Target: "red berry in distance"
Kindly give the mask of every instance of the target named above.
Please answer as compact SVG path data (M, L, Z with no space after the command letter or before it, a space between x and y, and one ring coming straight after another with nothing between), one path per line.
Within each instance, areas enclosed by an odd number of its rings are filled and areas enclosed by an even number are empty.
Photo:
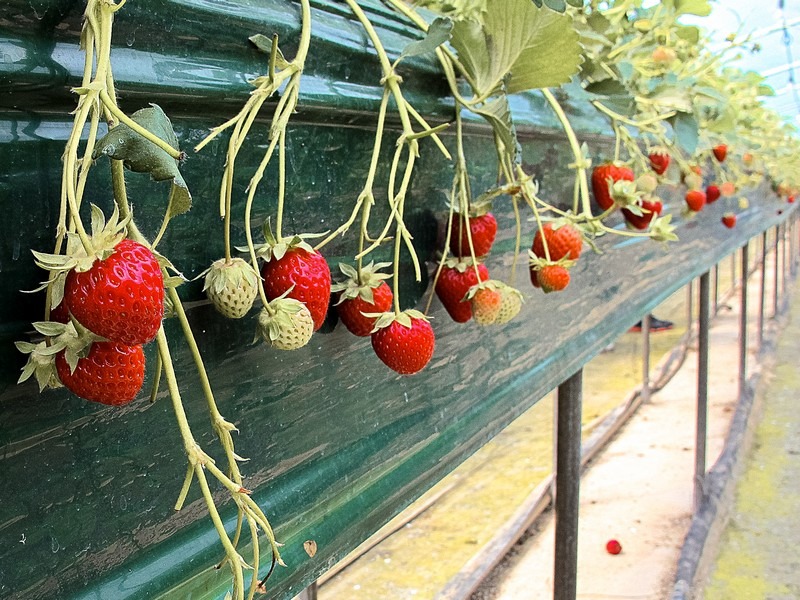
M721 196L721 192L720 188L716 185L709 185L706 189L706 203L710 204L717 201Z
M433 330L429 322L423 318L411 317L411 327L407 327L396 320L372 334L371 341L373 349L382 362L397 373L407 375L419 372L427 365L433 355L435 344L435 338Z
M698 212L702 209L706 202L706 196L704 192L700 190L690 190L686 193L685 200L687 205L690 210L694 212Z
M620 554L622 550L622 547L619 541L615 539L612 539L607 542L606 546L606 550L609 554L616 555Z
M476 258L488 255L496 236L498 226L495 218L490 212L482 215L469 218L469 230ZM457 257L471 257L467 228L462 226L465 220L461 214L452 214L452 229L450 243L450 250Z
M650 167L657 175L663 175L668 168L671 161L670 155L665 152L654 151L649 154Z
M591 180L594 197L596 202L601 209L606 210L610 208L614 205L614 201L610 189L616 181L635 181L634 172L628 167L615 165L609 162L599 165L593 169Z
M737 216L733 213L728 212L723 215L721 219L722 224L729 229L733 229L736 225L737 220Z
M164 285L161 269L154 254L146 247L130 239L124 239L115 246L111 255L104 260L97 260L87 272L69 271L66 281L64 301L69 312L84 326L94 333L107 339L130 346L147 343L155 337L161 324L164 310Z
M442 270L436 283L435 290L437 296L452 319L459 323L464 323L472 319L472 310L470 302L464 299L471 287L480 282L476 274L474 266L463 263L454 266L445 266ZM489 273L487 267L483 264L478 264L478 273L481 282L489 279Z
M719 144L712 149L714 155L718 162L724 162L726 158L727 154L727 149L728 151L727 145L723 144Z
M641 200L640 205L643 210L643 215L638 215L627 209L622 209L622 213L627 223L636 229L643 230L647 229L651 222L656 216L660 215L663 209L663 205L661 201L657 200Z
M279 297L291 288L287 297L295 299L306 305L312 315L315 331L319 329L325 321L331 293L331 275L329 267L324 257L316 251L308 251L300 247L292 247L279 259L274 258L264 263L261 273L267 298L271 301Z
M531 250L538 258L546 258L544 247L543 234L546 241L550 256L549 259L554 262L566 257L572 260L577 260L582 252L583 239L579 230L570 224L565 224L555 229L552 223L548 222L543 225L542 229L537 231L534 238Z
M375 325L376 317L367 317L362 313L381 313L389 311L392 307L393 295L391 288L386 282L382 282L379 286L372 289L373 300L371 304L360 296L344 300L336 306L339 317L347 329L356 336L365 337L370 335Z
M145 359L141 345L128 346L114 342L93 342L87 356L78 360L75 371L71 372L63 350L56 355L55 363L58 376L62 383L74 394L87 400L108 405L120 406L128 403L136 397L143 384L145 367Z

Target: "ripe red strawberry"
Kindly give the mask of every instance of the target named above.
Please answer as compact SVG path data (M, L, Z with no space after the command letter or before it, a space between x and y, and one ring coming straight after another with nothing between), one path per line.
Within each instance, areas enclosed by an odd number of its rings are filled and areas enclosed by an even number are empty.
M433 355L435 344L435 337L432 327L422 314L415 311L407 311L392 318L389 324L377 330L371 337L371 343L376 354L384 364L396 372L402 374L413 374L418 372L426 366Z
M623 166L619 166L609 162L595 167L593 170L591 180L595 200L601 209L607 210L615 204L610 189L616 181L634 181L635 177L633 172L630 168Z
M389 267L392 263L372 263L361 267L360 271L351 265L340 263L339 268L346 277L343 281L332 286L332 291L337 297L336 308L339 316L346 328L355 335L365 337L371 334L375 325L376 317L370 317L363 314L383 313L388 312L391 308L393 300L392 290L384 280L388 278L388 274L379 272L380 268Z
M555 226L550 221L543 225L542 229L536 232L531 249L535 255L541 258L546 258L542 233L547 243L549 254L549 259L554 262L566 258L577 260L582 252L583 239L579 230L571 224L567 223L560 226Z
M698 212L702 209L706 202L706 194L701 190L692 189L686 192L685 199L686 203L689 209L694 212Z
M382 281L377 287L371 288L372 302L360 295L352 298L344 299L337 307L338 314L342 322L348 330L356 336L365 337L370 335L374 327L376 319L375 317L367 317L362 313L380 313L389 311L392 307L393 297L392 290L386 282Z
M457 257L471 257L467 232L469 229L476 258L489 254L497 232L497 222L494 216L490 213L469 218L469 228L462 226L464 219L462 215L454 213L452 217L452 229L450 243L450 250Z
M731 229L735 227L737 221L737 217L734 213L728 212L722 216L721 221L725 227Z
M710 204L717 201L721 196L721 192L720 188L716 185L711 184L706 189L706 203Z
M314 323L314 331L318 330L325 321L331 292L331 273L325 258L316 251L296 246L288 248L280 258L273 255L262 267L261 275L264 280L264 289L268 300L274 300L290 290L286 297L293 298L305 304L311 313Z
M471 261L448 262L443 268L436 283L435 290L437 296L452 319L459 323L464 323L472 319L472 309L469 301L465 301L465 297L471 287L478 284L479 280ZM478 264L478 273L482 282L489 279L488 268L483 264Z
M531 267L529 270L531 283L533 287L534 287L540 290L541 286L538 279L538 271Z
M94 333L109 340L130 346L147 343L155 337L162 321L164 309L164 285L161 269L155 256L148 248L130 239L123 239L113 248L113 252L103 260L95 260L91 268L84 272L70 271L66 279L64 300L69 311L82 325Z
M663 205L661 201L657 199L642 199L639 204L643 210L643 215L638 215L627 209L622 209L622 213L627 223L636 229L643 230L647 229L651 222L656 216L660 215L663 209Z
M655 150L649 154L649 159L651 168L657 175L663 175L669 167L671 160L670 154L663 150Z
M728 151L727 145L723 144L719 144L712 149L714 155L718 162L724 162L726 158L727 154L727 149Z
M127 404L136 397L142 386L144 378L145 360L141 345L129 346L114 342L94 342L87 356L78 360L75 371L71 372L63 350L56 355L55 364L59 379L69 390L79 397L98 403L117 406Z
M538 272L538 281L542 289L546 294L554 291L560 291L566 288L570 281L569 271L566 267L555 264L543 266Z
M787 202L790 203L794 203L795 201L795 197L794 195L790 195L787 199Z
M606 545L606 549L609 554L616 555L620 554L622 550L622 547L619 541L615 539L610 539Z

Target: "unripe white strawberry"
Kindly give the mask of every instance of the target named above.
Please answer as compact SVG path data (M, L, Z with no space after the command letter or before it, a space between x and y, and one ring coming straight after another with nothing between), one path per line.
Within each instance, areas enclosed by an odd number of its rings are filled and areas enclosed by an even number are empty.
M269 308L263 308L259 315L257 327L256 340L260 338L268 342L274 347L281 350L294 350L305 346L311 338L314 331L314 323L312 315L306 305L296 299L284 297L280 297L269 303Z
M258 275L251 265L240 258L233 258L229 263L224 259L220 259L214 262L206 274L204 289L210 301L220 313L229 318L236 319L244 317L252 307L258 292Z

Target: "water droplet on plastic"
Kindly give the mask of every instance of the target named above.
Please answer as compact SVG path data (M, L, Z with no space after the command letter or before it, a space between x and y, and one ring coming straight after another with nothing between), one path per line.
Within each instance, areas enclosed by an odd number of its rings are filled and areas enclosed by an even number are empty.
M409 400L407 392L404 392L403 397L404 395L404 401L406 402L410 401Z
M135 42L135 31L133 31L127 36L126 40L126 44L128 47L132 47Z
M124 494L120 499L119 506L121 510L127 510L128 506L128 503L127 498Z
M53 536L51 536L51 549L52 553L57 553L60 549L60 545L57 539Z

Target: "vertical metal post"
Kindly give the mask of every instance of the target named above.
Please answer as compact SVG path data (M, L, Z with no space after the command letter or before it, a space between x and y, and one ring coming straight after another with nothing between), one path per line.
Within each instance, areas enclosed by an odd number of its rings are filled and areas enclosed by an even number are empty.
M642 320L642 380L641 397L643 402L648 402L650 398L650 380L649 376L650 368L650 340L651 320L652 316L649 312Z
M297 595L293 600L317 600L317 595L318 585L316 581L315 581Z
M713 314L716 315L719 309L719 274L720 268L718 262L714 267L714 303Z
M700 276L698 332L698 373L695 455L694 492L693 498L695 511L698 509L703 498L706 469L707 409L708 411L708 370L709 348L709 328L710 318L709 311L710 279L709 272Z
M760 266L761 281L760 282L760 294L758 318L758 338L759 348L761 348L763 344L764 328L766 285L766 266L767 244L767 232L765 231L762 235Z
M741 398L745 391L747 379L747 368L748 334L747 330L748 320L748 278L749 242L746 242L742 248L742 254L741 258L743 275L740 288L741 294L740 328L739 339L739 397Z
M779 302L778 297L779 271L779 261L778 242L780 225L775 227L775 238L774 268L773 278L774 276L773 285L773 318L777 318L778 312L778 306Z
M582 380L582 370L579 370L559 386L557 397L558 411L556 492L555 507L555 537L554 600L575 600L577 592L577 576L579 501L581 454Z
M783 250L782 254L783 256L782 285L782 295L785 296L787 289L787 282L789 270L788 241L788 234L789 222L785 221L783 228L782 244Z
M734 289L736 285L736 253L731 253L731 289Z
M688 284L687 305L687 335L691 332L693 321L693 303L694 285L694 281L692 281Z

